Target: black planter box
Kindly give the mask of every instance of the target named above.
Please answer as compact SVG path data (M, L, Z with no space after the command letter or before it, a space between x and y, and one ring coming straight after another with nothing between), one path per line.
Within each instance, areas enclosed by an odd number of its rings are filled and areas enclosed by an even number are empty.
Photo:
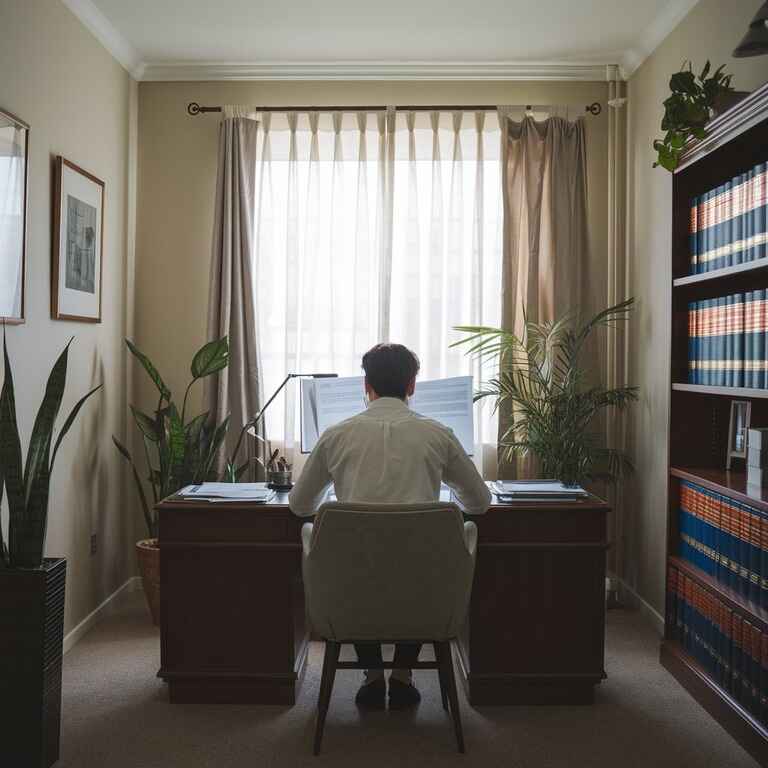
M9 768L50 768L59 758L63 629L66 564L65 559L46 559L39 569L0 569L0 762Z

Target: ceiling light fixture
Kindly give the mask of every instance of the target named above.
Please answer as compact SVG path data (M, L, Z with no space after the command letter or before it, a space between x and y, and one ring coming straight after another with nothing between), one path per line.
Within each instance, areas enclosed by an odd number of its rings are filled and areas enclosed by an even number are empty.
M740 58L768 54L768 0L760 8L753 19L745 36L739 45L733 52L733 57Z

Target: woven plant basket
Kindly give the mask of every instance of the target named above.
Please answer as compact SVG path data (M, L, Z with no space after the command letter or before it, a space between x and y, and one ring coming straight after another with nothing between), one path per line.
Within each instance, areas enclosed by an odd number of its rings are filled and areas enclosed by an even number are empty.
M143 587L154 625L159 626L160 622L160 552L157 539L147 539L136 542L136 549L140 571L143 582Z

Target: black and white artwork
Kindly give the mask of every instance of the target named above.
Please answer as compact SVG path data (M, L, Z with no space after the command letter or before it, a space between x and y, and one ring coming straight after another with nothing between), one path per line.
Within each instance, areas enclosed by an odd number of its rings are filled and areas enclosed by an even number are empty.
M97 208L71 195L67 195L67 233L65 279L65 284L67 288L93 294L95 290L96 244L96 228Z
M56 319L101 322L101 286L102 262L104 182L60 156L56 163L55 188L54 194L56 201L54 231L52 299L52 316Z

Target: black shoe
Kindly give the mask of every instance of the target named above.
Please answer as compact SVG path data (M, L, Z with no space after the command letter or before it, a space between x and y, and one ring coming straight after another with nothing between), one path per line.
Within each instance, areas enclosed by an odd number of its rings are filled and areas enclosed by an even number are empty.
M355 702L360 708L372 710L381 710L385 709L386 691L385 679L381 677L369 683L364 683L359 689L355 698Z
M397 679L390 677L389 682L389 705L390 709L404 709L416 706L421 700L421 696L417 688L412 684L406 684Z

